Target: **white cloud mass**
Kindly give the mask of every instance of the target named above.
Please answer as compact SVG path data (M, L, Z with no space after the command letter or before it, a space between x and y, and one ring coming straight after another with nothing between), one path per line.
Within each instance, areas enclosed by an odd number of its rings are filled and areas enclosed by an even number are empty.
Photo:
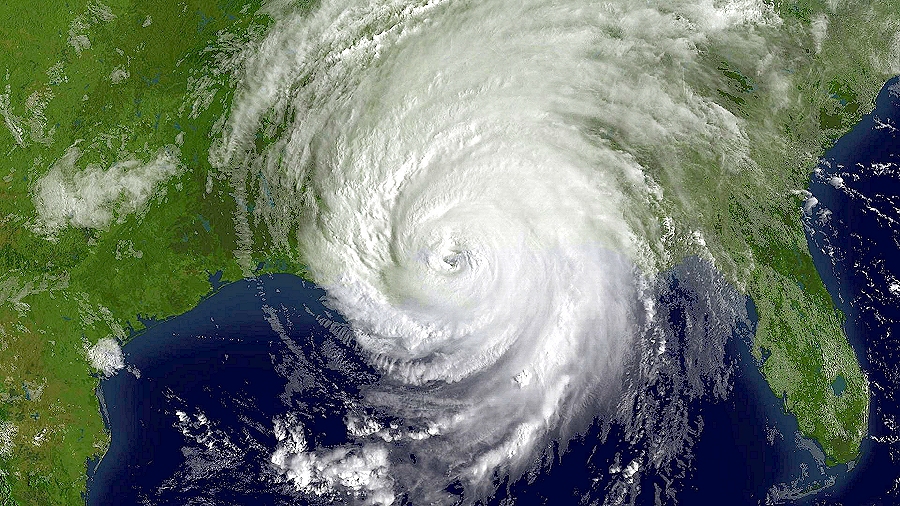
M156 186L178 172L181 166L179 158L180 152L176 146L168 146L160 150L154 159L143 162L134 159L117 162L106 168L93 163L80 170L75 166L82 153L77 146L72 146L67 151L36 184L35 203L39 222L36 228L42 233L51 235L68 225L79 227L103 229L116 219L138 210L153 196Z
M90 363L93 368L101 372L108 377L113 375L119 370L123 369L125 365L123 352L117 341L110 337L106 337L99 340L87 350L87 356Z
M445 491L448 479L458 479L474 497L488 489L494 472L520 473L548 437L565 440L582 427L584 411L598 412L617 394L625 355L655 311L644 280L667 258L665 206L659 178L675 178L686 169L684 152L721 172L747 170L748 142L741 119L693 88L711 78L702 60L705 46L715 43L737 45L762 57L768 50L756 31L781 22L763 1L678 2L664 7L651 2L557 2L505 0L491 2L326 0L312 13L283 14L243 66L242 81L221 142L211 150L211 162L231 175L241 204L250 178L264 174L269 205L252 211L268 221L275 241L283 244L296 232L310 271L354 329L357 344L387 379L367 394L367 405L405 421L403 431L360 433L357 445L334 448L281 447L272 460L298 487L316 494L327 488L369 502L369 478L389 479L419 504L454 502ZM385 440L391 452L419 455L418 463L381 458ZM276 140L261 153L255 148L260 129Z

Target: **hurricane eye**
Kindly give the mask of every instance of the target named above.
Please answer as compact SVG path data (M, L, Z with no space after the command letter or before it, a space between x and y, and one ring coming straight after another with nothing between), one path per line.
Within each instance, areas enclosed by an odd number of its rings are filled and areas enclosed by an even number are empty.
M462 258L463 254L459 252L455 252L451 254L443 257L443 263L447 266L448 270L456 270L460 268L460 264L465 260Z

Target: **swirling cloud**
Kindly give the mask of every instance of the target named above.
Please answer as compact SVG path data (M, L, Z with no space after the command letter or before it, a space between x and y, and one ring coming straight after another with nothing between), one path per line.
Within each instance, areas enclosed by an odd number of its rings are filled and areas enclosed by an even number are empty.
M379 483L402 488L425 503L446 501L448 481L456 480L474 493L488 489L493 472L520 473L537 447L551 437L566 439L620 392L623 359L655 311L645 283L669 258L667 209L681 197L663 195L659 178L681 178L685 144L693 155L729 171L746 161L747 141L739 119L693 88L703 77L701 52L710 39L728 38L751 46L751 27L779 22L760 1L663 5L623 2L451 1L326 1L311 13L284 13L244 66L241 85L222 140L210 157L243 188L250 173L264 174L270 207L253 211L267 219L275 240L286 244L294 233L312 273L353 326L358 344L385 378L368 392L360 415L395 421L357 436L359 448L279 451L275 460L302 486L342 483L325 464L354 467L377 460ZM360 487L352 494L361 501L389 503L395 495ZM397 454L416 455L415 462L382 458L386 441Z

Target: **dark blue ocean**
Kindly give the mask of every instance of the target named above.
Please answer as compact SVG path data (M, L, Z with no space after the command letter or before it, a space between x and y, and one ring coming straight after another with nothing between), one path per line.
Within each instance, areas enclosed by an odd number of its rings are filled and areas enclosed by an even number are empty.
M98 394L111 435L111 446L89 479L87 501L88 505L183 504L245 505L296 504L291 488L278 484L268 464L276 443L273 419L287 412L301 413L299 421L311 429L316 445L334 446L345 441L344 411L359 388L376 378L357 353L324 324L340 325L340 319L321 304L324 291L294 276L278 275L228 284L186 314L156 324L123 347L128 368L101 382Z
M287 412L299 413L316 446L335 446L347 441L344 418L362 388L378 379L347 339L343 321L323 304L324 291L291 275L274 275L221 286L194 310L168 321L156 322L124 347L128 369L102 381L98 392L112 439L111 448L91 472L87 496L88 505L178 504L258 505L299 503L295 492L268 464L276 445L272 421ZM730 393L723 399L697 399L690 405L699 424L692 455L684 458L677 486L680 505L716 504L753 505L773 503L803 504L900 505L900 405L894 392L900 392L900 135L900 86L896 78L887 83L878 98L876 110L827 152L808 188L817 201L811 202L806 215L807 233L816 266L846 319L846 332L872 385L870 427L860 460L852 465L826 466L820 448L798 436L796 423L765 383L748 348L756 320L752 301L746 300L748 318L737 326L726 345L726 358L732 368ZM552 444L523 478L511 482L498 478L498 492L489 504L603 504L610 481L610 467L621 454L635 450L622 445L623 427L596 424L563 450ZM654 476L638 476L643 483L632 504L674 503ZM682 269L670 274L673 298L691 299L690 290L678 291ZM671 310L669 322L676 330L686 324L679 310Z

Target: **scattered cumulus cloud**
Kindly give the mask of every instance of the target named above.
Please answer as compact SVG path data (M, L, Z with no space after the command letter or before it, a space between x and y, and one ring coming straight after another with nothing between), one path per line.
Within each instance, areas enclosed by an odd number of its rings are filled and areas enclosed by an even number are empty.
M378 505L392 505L395 499L393 490L394 484L389 475L389 455L386 449L379 445L367 445L355 448L343 447L318 451L308 451L303 432L303 425L294 417L288 416L283 419L276 419L274 430L279 445L271 458L272 463L291 481L298 490L314 495L327 497L342 493L348 493L365 504Z
M75 51L79 57L86 50L91 48L91 42L88 36L90 29L95 25L101 23L107 23L113 21L116 17L109 7L99 2L94 2L88 6L87 11L80 15L74 18L69 27L67 42Z
M68 225L89 228L101 229L107 226L117 217L122 217L139 209L152 197L157 185L177 173L180 167L180 153L177 147L171 146L161 149L153 159L145 162L133 159L117 162L106 168L98 164L90 164L82 170L76 169L76 164L82 153L77 146L71 146L61 159L56 162L36 186L34 199L39 221L36 227L40 233L51 235Z

